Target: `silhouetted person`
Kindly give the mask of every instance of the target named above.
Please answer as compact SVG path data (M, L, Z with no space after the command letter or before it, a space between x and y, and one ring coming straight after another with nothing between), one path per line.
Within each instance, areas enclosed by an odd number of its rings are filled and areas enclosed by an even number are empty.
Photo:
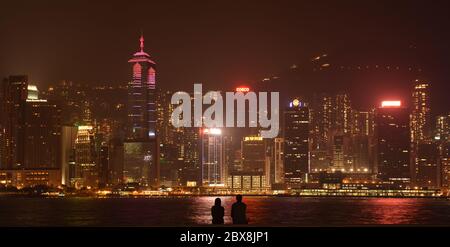
M221 200L220 198L216 198L215 201L215 205L211 207L212 220L212 224L224 224L224 208L225 207L221 206Z
M247 218L246 215L246 204L242 202L242 195L237 195L236 198L237 202L235 202L232 206L231 212L231 216L233 221L233 224L248 224Z

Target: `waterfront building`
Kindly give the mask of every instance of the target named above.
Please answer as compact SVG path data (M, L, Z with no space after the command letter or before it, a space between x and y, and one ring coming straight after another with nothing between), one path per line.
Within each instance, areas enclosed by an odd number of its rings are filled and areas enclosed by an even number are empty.
M149 54L144 51L144 38L141 34L140 41L140 51L136 52L128 62L132 65L132 80L128 83L127 130L126 141L124 144L124 169L135 167L125 171L128 178L137 179L141 182L156 186L158 185L160 173L159 160L159 143L156 128L157 117L156 112L156 73L155 62L152 61ZM134 159L141 156L152 159L139 162L138 164L129 162L134 162ZM147 172L148 174L137 175L136 170L139 163L143 166L138 169L141 172Z
M224 187L226 184L226 179L227 175L226 170L224 156L224 151L223 136L222 129L214 128L206 128L202 130L202 150L201 154L202 160L202 168L201 172L202 176L202 185L210 187Z
M417 145L417 154L415 158L415 186L423 188L436 189L440 187L440 174L441 172L439 168L439 153L438 146L434 143L422 143Z
M377 154L377 168L378 178L385 181L406 186L410 184L411 180L410 151L409 118L409 113L407 108L402 106L401 101L384 101L381 106L376 111L376 127L375 134Z
M309 109L304 102L302 102L298 99L294 99L290 104L289 108L286 109L284 113L283 123L284 153L284 178L286 183L291 184L298 184L307 181L307 176L310 171L309 160Z

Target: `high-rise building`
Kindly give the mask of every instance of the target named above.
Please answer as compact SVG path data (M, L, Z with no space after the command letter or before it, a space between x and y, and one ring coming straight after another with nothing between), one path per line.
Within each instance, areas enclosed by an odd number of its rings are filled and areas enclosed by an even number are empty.
M36 99L31 98L26 100L24 122L23 128L24 134L23 144L24 146L23 166L20 168L27 169L40 169L44 168L61 169L61 110L57 104L45 100L34 98Z
M208 128L202 130L202 168L201 172L202 176L202 186L210 186L214 187L217 186L221 187L225 186L227 177L225 164L224 159L224 155L223 134L221 129L215 128Z
M245 136L241 143L241 156L242 154L241 163L242 161L241 170L241 174L252 175L256 175L260 176L265 180L264 183L265 186L270 186L270 176L271 172L270 161L270 155L268 145L269 140L265 140L259 136Z
M71 186L71 181L75 176L76 163L75 154L76 148L75 144L77 136L78 128L75 126L62 126L61 137L61 164L62 184L67 186Z
M284 139L282 138L276 138L274 139L273 152L273 170L272 175L273 173L273 179L271 179L271 183L274 184L283 184L284 182Z
M179 128L175 134L176 138L179 142L176 144L177 148L177 159L180 172L179 176L181 184L185 185L189 183L189 184L194 185L192 184L200 185L202 180L202 168L202 158L201 154L202 148L202 139L201 132L199 128Z
M241 143L242 165L242 172L251 173L257 173L262 175L266 169L265 165L266 159L266 145L263 138L259 136L247 136L243 138Z
M417 80L413 90L412 95L412 101L411 126L411 141L416 145L421 142L429 142L431 139L431 115L430 92L430 84L421 82Z
M128 132L127 139L135 140L148 140L156 136L156 106L155 102L156 98L156 72L155 63L150 59L150 55L144 51L144 37L140 36L140 51L135 53L132 58L128 61L132 66L133 76L132 80L128 85Z
M103 142L100 147L99 153L98 156L98 169L99 187L106 187L110 182L110 160L109 156L110 154L109 150L109 146L107 143Z
M123 183L124 179L124 144L121 140L117 138L113 138L110 142L109 149L109 153L110 161L109 159L110 171L110 176L109 180L111 185L117 185Z
M440 187L440 176L441 172L439 168L439 153L438 146L433 143L420 143L417 148L417 155L415 159L415 185L419 187L426 188L434 188L436 189Z
M96 187L98 184L98 171L95 148L95 141L94 137L95 135L93 126L78 126L77 136L75 143L75 168L74 177L71 182L74 187L78 188L90 186L91 187Z
M336 131L341 132L341 130L344 134L348 134L351 133L352 127L352 111L350 99L348 94L344 93L336 94L334 106L335 107L334 112L334 118L332 122L333 128Z
M140 51L136 52L128 62L132 65L132 72L133 76L132 80L128 85L128 106L127 129L126 142L124 145L124 168L137 166L135 164L131 164L127 162L135 162L134 158L142 156L152 160L146 160L142 165L139 170L149 173L140 177L148 181L139 181L142 183L147 183L151 185L158 185L160 173L159 160L159 150L158 137L156 131L156 123L157 119L156 112L156 74L155 63L150 59L150 55L144 51L144 38L141 34L140 41Z
M378 176L381 180L402 186L405 186L411 182L410 149L409 122L409 116L408 109L402 106L401 101L383 101L381 107L376 110L376 126L375 135L377 152Z
M435 140L442 141L450 141L450 113L446 115L441 115L436 118L436 127Z
M309 160L309 109L304 103L297 99L294 99L290 104L289 108L286 109L284 113L283 123L284 127L283 129L284 147L284 178L286 183L291 184L296 184L307 181L307 176L310 171Z
M374 117L372 111L354 111L353 128L351 137L353 146L353 169L356 170L360 169L361 170L368 169L371 173L373 170L373 147Z
M333 137L333 143L332 148L333 156L333 164L332 169L338 171L345 171L346 165L345 167L344 150L344 136L341 132L341 134L335 134Z
M312 141L312 150L320 150L324 151L328 148L330 143L332 126L333 110L333 100L331 96L325 95L315 95L312 106L310 110L311 121Z
M450 142L444 142L440 147L440 155L439 160L441 172L441 186L449 191L450 189Z
M1 139L0 168L3 169L14 169L23 167L24 147L22 140L24 139L24 120L26 100L28 95L28 76L10 76L3 80L0 95L0 109L2 114L0 114L0 126L2 133Z

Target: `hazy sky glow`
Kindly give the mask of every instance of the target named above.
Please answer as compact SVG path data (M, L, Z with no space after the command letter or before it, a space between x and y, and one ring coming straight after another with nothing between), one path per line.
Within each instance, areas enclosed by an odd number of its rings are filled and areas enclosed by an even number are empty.
M12 74L27 74L40 85L46 85L64 79L87 83L124 83L130 79L130 69L126 62L133 53L139 49L139 30L144 30L147 51L158 64L158 86L190 89L195 81L211 85L239 84L258 80L277 73L293 64L323 53L330 54L342 64L371 64L380 63L419 67L425 71L422 75L433 83L437 95L447 89L450 62L448 1L328 1L320 3L316 1L104 1L53 1L49 0L31 1L20 0L3 2L0 18L0 77ZM440 104L445 102L443 97L436 100Z

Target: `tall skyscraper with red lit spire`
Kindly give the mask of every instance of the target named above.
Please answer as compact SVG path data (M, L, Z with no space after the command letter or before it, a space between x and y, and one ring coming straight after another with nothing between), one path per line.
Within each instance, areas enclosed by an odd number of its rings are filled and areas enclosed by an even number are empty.
M127 124L126 140L124 143L124 178L125 182L137 182L142 184L159 185L159 150L158 139L156 131L156 77L155 62L152 61L149 54L144 51L144 38L141 34L140 41L140 51L136 52L128 62L132 65L132 80L128 83Z
M150 59L150 55L144 51L144 38L141 34L140 41L140 51L136 52L128 62L132 65L132 70L133 76L128 85L128 124L127 140L143 141L156 138L156 107L155 103L156 87L156 77L155 63Z

